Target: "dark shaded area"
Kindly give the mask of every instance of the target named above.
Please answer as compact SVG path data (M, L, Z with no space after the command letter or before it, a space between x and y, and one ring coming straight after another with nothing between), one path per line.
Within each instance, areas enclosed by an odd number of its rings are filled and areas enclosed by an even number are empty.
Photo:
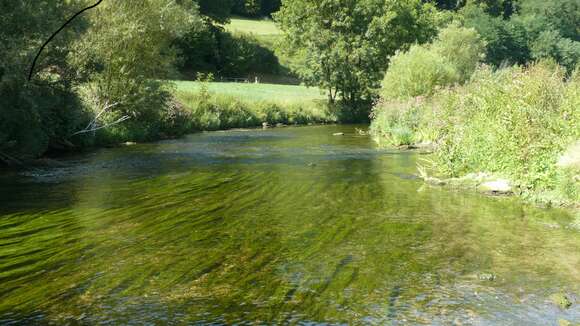
M216 26L205 24L203 28L191 31L176 42L182 54L180 69L189 79L196 79L196 73L201 72L207 73L211 72L217 77L245 77L255 74L276 74L286 73L272 50L265 47L250 35L233 35Z

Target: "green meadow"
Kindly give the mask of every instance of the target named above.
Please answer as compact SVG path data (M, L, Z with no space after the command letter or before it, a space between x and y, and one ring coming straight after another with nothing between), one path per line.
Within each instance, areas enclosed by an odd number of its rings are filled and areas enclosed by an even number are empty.
M278 124L301 124L335 122L336 118L319 89L293 85L285 85L245 83L197 82L187 81L175 81L174 97L182 105L192 130L213 130L262 126L264 122L271 125Z
M229 24L225 26L226 31L233 33L241 33L252 34L256 36L264 36L281 35L281 31L272 20L266 19L259 19L237 18L232 18Z
M175 81L177 93L190 93L199 92L203 86L207 87L208 91L216 95L236 97L243 101L257 102L262 101L274 102L282 105L289 104L307 104L316 101L325 100L325 97L318 88L299 85L287 85L254 83L226 83L220 82L204 83L193 81Z

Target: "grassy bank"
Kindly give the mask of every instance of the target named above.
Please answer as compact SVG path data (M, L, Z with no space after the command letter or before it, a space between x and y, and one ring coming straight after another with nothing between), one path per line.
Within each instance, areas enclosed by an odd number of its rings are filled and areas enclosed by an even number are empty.
M301 86L245 83L229 83L177 81L169 83L163 83L160 89L150 89L151 94L143 94L141 115L96 131L70 136L68 140L53 144L50 152L72 151L105 146L127 142L145 142L178 137L193 132L236 128L261 127L265 122L271 126L278 124L293 125L315 123L329 123L336 122L337 118L318 89ZM34 160L34 156L17 155L12 152L0 150L0 165L24 166L42 163ZM103 119L101 125L109 124L118 119L120 115L112 115ZM158 94L168 101L154 101ZM89 110L90 103L80 103ZM81 124L86 125L88 120Z
M510 180L516 192L528 199L541 202L576 206L580 204L580 168L577 142L580 138L580 72L567 78L563 69L553 63L540 63L527 68L516 67L504 69L495 72L486 68L480 68L466 85L437 91L433 96L396 102L386 101L375 108L373 115L372 132L376 139L385 144L395 145L431 142L435 144L435 152L432 158L431 172L450 177L460 177L470 173L485 172Z
M176 99L182 106L189 120L187 128L191 130L212 130L261 126L265 122L272 125L280 123L285 124L300 124L330 122L335 122L336 118L330 111L328 106L318 89L299 86L264 84L240 83L220 83L177 81L174 95Z

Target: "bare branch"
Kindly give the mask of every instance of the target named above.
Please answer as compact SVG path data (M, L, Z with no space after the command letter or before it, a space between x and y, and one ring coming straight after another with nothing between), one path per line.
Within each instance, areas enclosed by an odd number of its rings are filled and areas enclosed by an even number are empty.
M73 133L71 136L87 133L96 131L102 129L107 128L114 125L118 124L127 120L131 118L128 116L124 116L119 119L113 122L99 127L88 129L84 129L80 131Z

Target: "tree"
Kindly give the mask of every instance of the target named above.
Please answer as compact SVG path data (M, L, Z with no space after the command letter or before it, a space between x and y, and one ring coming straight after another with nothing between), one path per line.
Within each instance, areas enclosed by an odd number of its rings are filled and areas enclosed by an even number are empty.
M550 30L558 31L561 36L575 41L580 42L580 2L576 0L562 0L556 1L534 0L526 0L519 3L519 9L515 19L521 22L527 29L533 39L537 38L539 34L545 31Z
M64 138L82 122L83 113L73 89L78 83L73 68L65 61L71 41L81 34L87 22L81 17L55 38L40 56L31 82L27 81L28 70L39 48L63 22L81 8L81 3L62 0L44 1L30 0L0 2L0 164L6 155L21 157L35 156L45 151L55 140Z
M441 30L437 38L433 43L424 45L415 45L407 52L400 52L391 58L391 63L383 82L382 97L389 99L406 99L418 96L430 96L441 87L446 87L458 83L462 83L468 80L484 57L485 44L474 29L460 27L454 24Z
M397 1L393 0L297 0L284 2L281 9L275 16L284 33L285 43L289 52L302 57L304 63L297 73L307 85L320 87L326 91L331 102L337 97L352 110L356 111L374 99L381 80L388 64L388 57L394 54L396 50L408 47L411 43L428 41L436 32L436 11L432 5L422 3L418 0Z
M568 72L572 72L580 61L580 43L561 36L558 31L550 30L546 30L541 33L538 38L532 42L531 47L532 57L539 60L540 59L551 58L555 60L563 66L567 68Z
M198 5L200 14L207 19L212 23L216 23L223 24L228 23L231 15L235 0L194 0Z
M87 83L82 92L86 100L94 109L96 114L108 123L129 117L133 120L128 123L143 125L142 133L134 138L147 138L159 117L160 111L169 98L169 94L163 89L163 83L159 80L171 77L177 57L177 53L173 46L173 41L181 36L195 25L200 23L196 7L190 2L179 3L172 0L110 0L105 2L89 15L91 26L84 37L77 41L69 59L86 78Z
M494 17L485 12L485 7L474 5L468 5L460 11L466 27L474 28L480 34L487 44L487 51L486 56L487 62L495 66L499 66L503 64L524 64L530 60L530 56L528 44L528 34L523 25L516 21L510 20L505 20L500 17Z
M253 17L259 17L257 16L267 17L271 15L279 10L281 5L281 0L233 0L232 13L239 15Z
M423 2L434 2L439 9L448 10L458 10L462 8L467 5L473 5L480 6L484 8L485 12L491 15L496 17L501 16L505 18L509 18L514 12L515 7L518 0L433 0L426 0Z

